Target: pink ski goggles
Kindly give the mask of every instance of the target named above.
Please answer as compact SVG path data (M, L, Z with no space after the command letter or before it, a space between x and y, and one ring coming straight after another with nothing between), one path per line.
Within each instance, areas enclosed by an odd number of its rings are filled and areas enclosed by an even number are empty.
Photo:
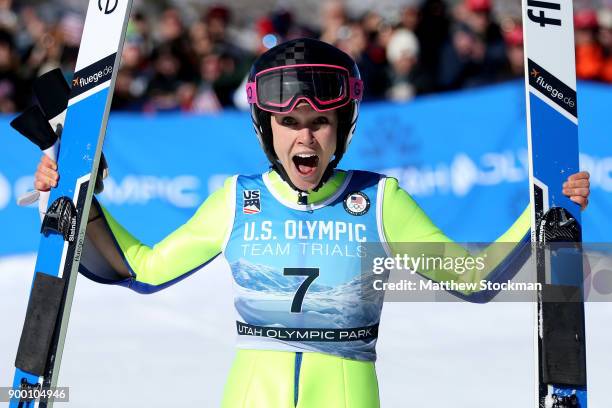
M339 108L346 105L353 100L362 100L363 83L360 79L351 77L347 69L339 66L316 64L305 64L271 68L260 72L255 77L255 81L247 83L246 87L248 102L256 105L262 110L274 113L287 113L292 111L300 101L307 101L318 113Z

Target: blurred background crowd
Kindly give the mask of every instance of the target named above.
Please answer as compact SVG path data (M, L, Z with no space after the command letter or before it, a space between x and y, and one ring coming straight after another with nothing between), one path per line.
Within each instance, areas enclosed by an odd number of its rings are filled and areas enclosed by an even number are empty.
M135 0L114 95L113 109L150 112L171 111L200 112L217 112L226 108L247 108L243 85L251 63L261 52L283 41L304 36L317 38L340 47L358 62L365 84L365 100L407 101L418 95L484 85L521 77L523 73L522 30L520 20L520 0L398 0L362 1L340 0L291 2L258 0L215 3L206 2ZM52 68L61 67L68 79L72 76L83 25L85 0L58 0L53 2L0 0L0 113L18 112L30 103L30 87L33 79ZM575 1L575 34L578 78L612 83L612 3Z

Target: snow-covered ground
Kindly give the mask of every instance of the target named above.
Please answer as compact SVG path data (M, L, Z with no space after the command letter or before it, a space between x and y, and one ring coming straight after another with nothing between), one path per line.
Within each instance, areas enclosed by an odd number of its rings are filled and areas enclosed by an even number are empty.
M83 408L148 406L165 407L192 403L199 407L218 407L233 354L234 326L230 275L225 260L216 260L209 268L155 295L143 296L122 288L104 287L79 276L77 285L60 377L60 386L70 386L70 406ZM504 408L531 407L534 392L533 305L526 303L493 303L482 305L459 303L385 303L378 347L378 368L382 407L491 407ZM8 386L12 379L13 363L26 308L34 261L33 255L0 258L0 357L0 386ZM588 354L590 407L608 407L609 369L612 365L612 306L608 303L591 303L587 305Z

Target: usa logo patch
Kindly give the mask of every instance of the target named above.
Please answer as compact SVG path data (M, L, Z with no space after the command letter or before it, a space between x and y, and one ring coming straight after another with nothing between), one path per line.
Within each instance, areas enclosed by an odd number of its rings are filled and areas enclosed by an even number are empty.
M367 213L370 207L370 201L366 194L359 192L355 192L347 195L344 201L344 207L347 212L352 215L357 216L361 216Z
M256 214L261 212L260 190L244 190L243 193L243 213L248 214Z

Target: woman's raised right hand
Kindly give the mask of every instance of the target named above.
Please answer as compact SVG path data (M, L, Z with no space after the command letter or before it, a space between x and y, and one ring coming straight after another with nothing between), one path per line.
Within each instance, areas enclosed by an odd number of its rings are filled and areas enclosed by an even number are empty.
M36 171L34 179L34 188L40 191L49 191L52 187L56 187L59 179L59 174L57 170L57 163L52 159L45 155L42 155L41 159Z

